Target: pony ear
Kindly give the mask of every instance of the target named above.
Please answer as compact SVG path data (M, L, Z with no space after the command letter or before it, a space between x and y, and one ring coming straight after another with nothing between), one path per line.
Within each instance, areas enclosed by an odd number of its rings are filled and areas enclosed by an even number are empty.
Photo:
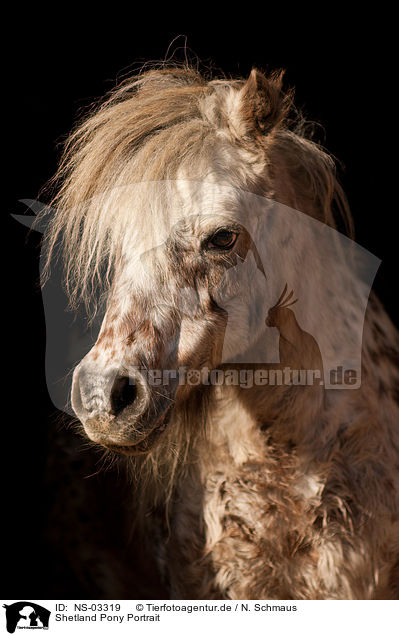
M258 70L253 68L248 79L240 91L240 116L241 122L247 134L258 137L268 134L285 119L292 104L292 94L284 94L281 89L284 71L275 72L268 77Z

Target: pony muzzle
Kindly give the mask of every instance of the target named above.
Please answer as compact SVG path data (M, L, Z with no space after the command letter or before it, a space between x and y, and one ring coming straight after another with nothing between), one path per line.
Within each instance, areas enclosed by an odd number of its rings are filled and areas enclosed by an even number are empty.
M83 425L84 430L90 440L117 452L121 452L125 454L135 454L149 451L149 438L155 438L154 431L162 432L170 402L168 398L159 394L154 398L144 377L137 370L127 373L118 369L101 373L89 364L82 362L75 370L73 378L71 400L75 413Z

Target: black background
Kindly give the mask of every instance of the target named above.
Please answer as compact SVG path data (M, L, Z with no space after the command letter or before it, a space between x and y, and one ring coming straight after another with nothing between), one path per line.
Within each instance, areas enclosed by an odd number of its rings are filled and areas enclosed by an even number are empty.
M317 138L342 162L341 180L348 195L355 221L357 241L383 260L374 286L396 322L399 316L396 300L396 206L395 177L388 176L395 144L392 137L396 119L393 95L395 80L388 28L389 16L362 13L348 24L348 16L331 7L325 15L293 15L287 7L279 16L247 6L227 9L218 19L202 6L187 6L179 18L159 14L156 8L142 9L110 6L102 17L100 6L91 8L100 22L82 16L78 8L59 9L59 15L27 16L24 9L4 27L10 37L3 57L2 82L5 89L3 124L3 155L6 159L7 175L3 188L5 275L5 314L12 317L10 325L3 331L6 375L11 381L4 394L3 461L6 471L3 505L4 525L9 535L2 545L11 561L6 577L3 598L51 597L53 571L43 538L47 521L48 503L44 473L45 457L49 453L48 430L56 426L56 415L47 394L44 376L45 327L40 292L37 284L40 235L34 233L27 239L27 229L10 218L10 213L24 213L19 198L36 198L41 187L54 174L63 140L81 110L114 86L117 80L147 61L164 59L170 43L180 34L187 36L187 55L196 62L198 56L203 68L234 76L247 76L253 65L263 69L286 68L286 86L296 86L296 103L311 121L321 122ZM184 59L184 37L174 41L168 55L175 51L179 60ZM71 597L76 590L71 582Z

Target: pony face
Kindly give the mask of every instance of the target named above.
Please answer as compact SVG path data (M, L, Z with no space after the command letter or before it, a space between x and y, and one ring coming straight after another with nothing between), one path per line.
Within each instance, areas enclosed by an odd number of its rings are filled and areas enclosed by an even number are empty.
M254 242L246 227L239 220L239 213L226 212L200 213L183 216L175 223L162 243L142 252L142 246L134 245L131 236L126 238L115 272L104 319L97 342L74 371L72 393L72 405L90 439L114 451L129 455L147 453L166 427L174 408L188 398L189 393L198 389L181 381L181 370L189 376L191 370L212 369L220 363L228 314L222 305L225 301L249 288L252 268L263 270ZM239 279L229 274L247 262L246 277Z
M67 287L72 303L87 302L94 289L106 308L97 342L74 370L71 403L89 438L96 443L126 455L149 453L168 425L177 407L205 388L180 383L179 368L198 369L217 366L226 353L228 360L256 350L262 336L259 326L265 331L265 316L286 280L294 281L300 272L298 255L308 253L299 246L293 250L292 241L299 241L303 233L290 231L288 209L277 223L274 211L266 227L264 210L257 214L254 198L303 207L307 215L334 227L331 199L336 195L338 207L345 212L345 203L337 192L331 160L319 148L284 125L292 99L281 91L281 73L267 77L253 69L248 80L205 80L198 72L187 69L153 70L126 82L71 135L58 174L60 189L51 205L55 212L44 240L50 256L57 245L62 245ZM269 311L269 322L275 324L284 307ZM264 269L256 247L261 245L268 264ZM227 321L232 336L224 348ZM257 292L267 287L267 296ZM244 192L253 196L245 201Z
M240 218L239 191L243 188L263 189L265 158L257 144L257 138L273 129L284 117L290 101L280 91L281 77L276 75L268 81L255 70L247 81L206 81L196 72L175 69L170 72L150 72L123 87L72 135L59 175L63 183L55 205L57 210L49 235L50 252L62 233L64 239L67 285L73 300L86 297L88 289L101 285L108 299L106 312L97 343L74 370L71 405L91 440L118 452L136 454L148 452L166 426L176 400L183 399L186 387L179 386L178 376L152 387L143 377L142 369L156 375L175 371L181 365L197 369L218 362L227 315L215 299L217 288L227 271L245 258L252 242ZM224 282L224 292L236 285Z

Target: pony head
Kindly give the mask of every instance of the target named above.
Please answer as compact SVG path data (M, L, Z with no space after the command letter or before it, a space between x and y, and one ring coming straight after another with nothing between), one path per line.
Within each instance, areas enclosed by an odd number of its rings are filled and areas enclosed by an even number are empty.
M179 383L179 369L213 368L220 363L227 318L219 292L222 286L225 299L242 298L235 324L247 324L249 299L256 286L265 286L270 272L262 263L256 247L263 219L250 209L243 192L270 198L294 207L300 206L308 215L333 227L335 223L331 204L334 197L349 220L335 177L332 160L299 130L289 130L286 123L292 97L281 90L282 73L266 76L254 69L247 80L206 80L192 68L151 70L122 84L70 137L57 177L59 188L51 206L55 211L44 238L49 262L56 246L62 245L66 284L72 304L93 302L104 307L104 317L96 343L74 369L71 404L89 439L102 446L127 455L147 454L173 424L173 414L190 400L200 405L206 387ZM255 345L260 334L255 324L232 345L241 351ZM281 298L269 313L269 323L276 322L277 312L286 309ZM244 274L239 281L231 273L245 262ZM264 304L259 309L264 329Z

